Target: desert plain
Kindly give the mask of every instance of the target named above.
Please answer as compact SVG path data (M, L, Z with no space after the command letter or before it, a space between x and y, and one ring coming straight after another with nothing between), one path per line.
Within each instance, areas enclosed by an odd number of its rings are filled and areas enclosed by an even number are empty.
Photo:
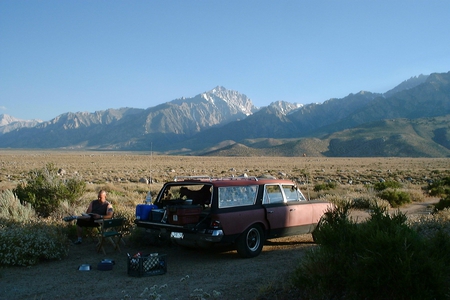
M122 246L122 252L108 250L107 255L95 252L95 241L86 239L82 245L69 245L69 256L63 260L45 262L29 267L8 267L0 269L0 299L199 299L208 297L212 299L263 299L264 292L277 288L295 267L307 250L315 246L310 236L306 235L272 240L267 242L260 256L252 259L241 259L232 248L210 252L182 248L166 243L156 245L136 246L129 242ZM319 192L314 192L314 185L326 182L335 182L339 185L335 192L342 195L364 190L366 186L384 180L397 180L420 193L431 180L449 176L450 158L379 158L375 157L359 158L295 157L212 157L166 156L148 152L124 152L13 150L0 150L0 190L12 189L34 169L40 169L49 164L56 166L65 177L77 176L89 184L85 201L95 197L97 189L106 188L110 191L121 191L113 195L115 202L121 201L132 210L134 205L143 201L148 190L156 193L164 182L179 176L205 176L217 177L269 175L288 178L298 182L300 189L311 198L324 196ZM168 269L165 275L137 278L127 275L126 252L135 253L139 251L150 253L155 252L167 254ZM104 272L95 269L96 264L105 257L116 261L113 271ZM436 200L424 196L413 212L424 213L428 203ZM86 272L77 271L77 266L87 263L93 265L93 270Z

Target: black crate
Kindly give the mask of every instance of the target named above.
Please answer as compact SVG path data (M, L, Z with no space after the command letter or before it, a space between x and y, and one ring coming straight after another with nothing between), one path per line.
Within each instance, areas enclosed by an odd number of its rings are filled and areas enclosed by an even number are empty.
M167 273L167 265L166 254L160 254L155 256L149 255L144 255L138 258L132 257L128 257L127 272L129 276L139 277L146 276L161 275Z

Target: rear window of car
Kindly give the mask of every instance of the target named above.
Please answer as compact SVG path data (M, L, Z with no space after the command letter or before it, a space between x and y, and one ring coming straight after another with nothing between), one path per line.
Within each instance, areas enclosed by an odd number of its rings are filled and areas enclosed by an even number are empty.
M283 185L282 188L286 197L286 201L288 202L299 201L306 201L306 199L300 191L293 185Z
M276 185L265 185L265 192L263 202L265 204L269 204L289 202L303 201L307 200L300 191L293 185L281 185L274 184Z
M248 186L240 186L218 187L218 204L219 208L232 207L244 206L249 205L253 205L256 199L258 187L257 185L252 185Z
M274 203L282 203L284 202L283 195L281 191L281 189L279 185L266 185L265 188L265 193L264 202L265 204Z

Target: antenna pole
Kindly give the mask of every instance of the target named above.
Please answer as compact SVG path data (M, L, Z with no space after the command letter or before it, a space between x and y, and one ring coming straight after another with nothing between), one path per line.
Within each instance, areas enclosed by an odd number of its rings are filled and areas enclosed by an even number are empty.
M152 184L152 161L153 156L152 147L152 141L151 144L151 151L150 155L151 153L150 168L150 184Z
M311 200L310 196L309 183L308 179L308 175L306 175L307 188L308 198L309 202Z

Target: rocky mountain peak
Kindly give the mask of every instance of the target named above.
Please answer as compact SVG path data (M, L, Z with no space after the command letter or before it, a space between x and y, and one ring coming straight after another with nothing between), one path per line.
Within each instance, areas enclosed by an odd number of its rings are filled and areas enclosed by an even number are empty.
M303 107L303 104L286 102L287 101L279 101L281 100L273 102L268 106L271 107L272 107L278 110L282 113L286 115L293 111L302 107Z
M413 88L418 85L423 83L428 79L429 75L425 75L421 74L418 76L414 76L404 81L392 89L383 94L384 97L389 97L398 92L409 89Z
M239 111L246 115L250 115L258 110L253 104L250 98L245 95L233 90L229 90L222 86L217 86L209 91L202 94L202 97L206 100L216 103L218 101L225 101L226 105Z
M9 124L16 121L22 121L18 119L6 114L1 114L0 117L0 126L8 125Z

